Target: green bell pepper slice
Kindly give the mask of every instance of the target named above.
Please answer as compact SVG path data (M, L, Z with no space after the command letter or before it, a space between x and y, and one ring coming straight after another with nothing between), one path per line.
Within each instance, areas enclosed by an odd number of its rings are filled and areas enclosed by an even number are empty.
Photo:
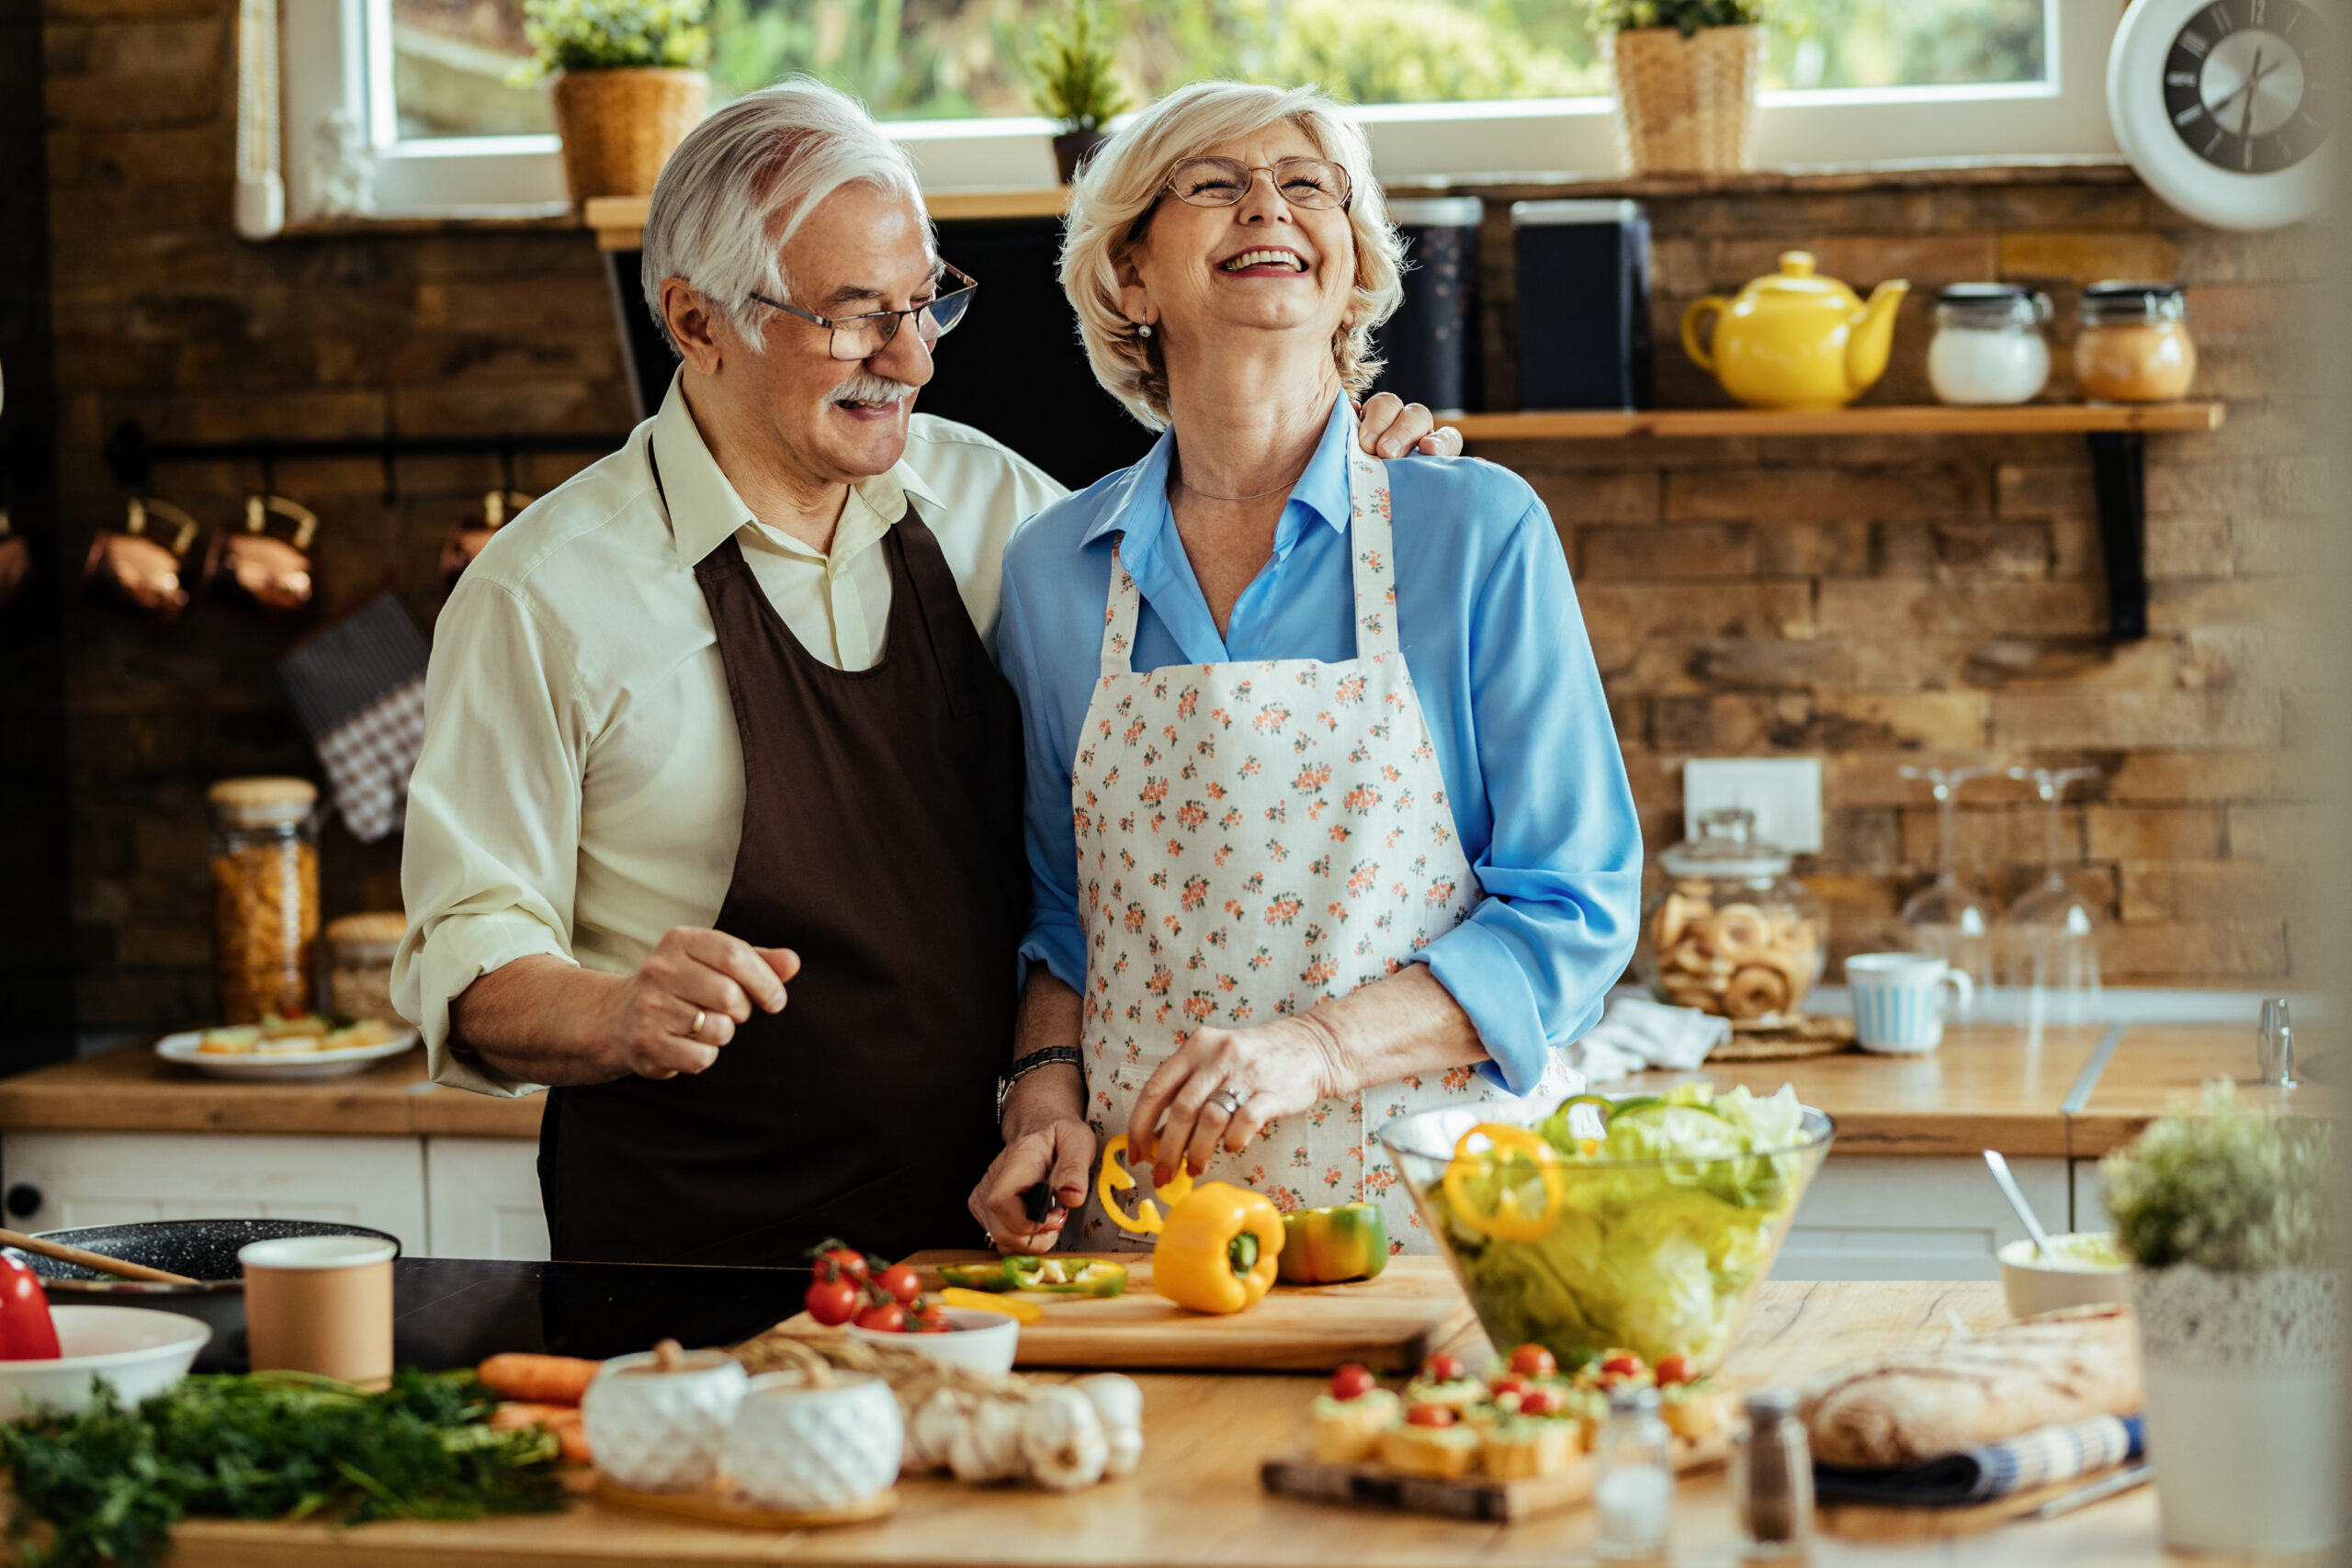
M1278 1280L1285 1284L1327 1284L1375 1277L1385 1269L1390 1255L1384 1213L1375 1202L1365 1202L1292 1212L1284 1214L1285 1241L1278 1264Z
M1001 1293L1012 1291L1016 1286L1008 1268L1006 1258L985 1263L944 1265L939 1270L944 1285L992 1293Z
M1099 1259L1052 1257L1017 1256L1005 1258L1001 1269L1012 1283L1007 1288L1025 1292L1103 1298L1124 1294L1129 1280L1125 1265Z

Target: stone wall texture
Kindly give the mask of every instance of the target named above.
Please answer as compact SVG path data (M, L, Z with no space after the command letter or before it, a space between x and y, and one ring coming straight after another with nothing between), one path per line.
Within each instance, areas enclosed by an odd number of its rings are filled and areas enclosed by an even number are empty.
M1781 249L1804 246L1849 282L1910 279L1893 368L1871 402L1926 401L1927 296L1943 282L1998 276L2036 283L2059 301L2061 360L2080 285L2111 276L2182 281L2204 360L2198 390L2232 404L2223 431L2149 443L2151 637L2109 647L2087 459L2077 437L1489 444L1479 454L1527 473L1557 517L1654 849L1680 836L1679 766L1688 757L1815 753L1826 759L1827 849L1799 867L1832 907L1839 949L1877 944L1934 863L1934 813L1902 763L1964 759L2097 763L2103 775L2064 816L2064 853L2114 917L2108 973L2120 981L2257 983L2295 972L2286 881L2309 809L2292 762L2301 682L2290 636L2297 565L2324 481L2304 446L2296 349L2313 309L2315 249L2304 235L2228 236L2188 224L2115 168L1953 177L1755 179L1718 189L1644 191L1657 235L1658 400L1674 407L1723 401L1674 345L1682 305L1769 270ZM100 449L125 419L164 439L624 430L631 415L609 299L591 237L560 226L411 226L243 243L232 231L233 7L227 0L47 0L43 6L63 558L120 514ZM210 1009L204 787L219 776L318 768L270 664L293 634L209 603L162 629L74 602L67 628L75 941L83 1027L185 1024ZM493 460L410 460L392 497L371 459L278 463L275 486L321 512L321 599L330 613L390 585L429 627L440 537L501 476ZM2007 897L2039 873L2041 823L2026 787L1986 779L1965 796L1962 858ZM327 913L397 905L398 840L366 847L331 824L323 840ZM159 468L153 489L217 526L264 480L255 463ZM1504 232L1488 233L1496 332L1511 298ZM515 476L527 491L557 482L579 459L536 458Z

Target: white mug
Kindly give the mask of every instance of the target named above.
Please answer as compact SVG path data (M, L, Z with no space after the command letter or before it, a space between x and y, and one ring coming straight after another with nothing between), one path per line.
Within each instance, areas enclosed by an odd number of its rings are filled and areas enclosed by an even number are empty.
M1867 1050L1893 1054L1921 1054L1934 1050L1940 1043L1945 1022L1944 987L1953 987L1958 1006L1964 1010L1973 998L1973 984L1967 973L1952 968L1943 958L1910 953L1883 953L1850 956L1845 963L1859 1042Z

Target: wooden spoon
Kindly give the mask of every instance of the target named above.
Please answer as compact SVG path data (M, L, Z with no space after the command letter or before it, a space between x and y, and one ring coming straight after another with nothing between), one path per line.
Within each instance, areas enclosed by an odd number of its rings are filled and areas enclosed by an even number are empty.
M195 1279L0 1227L0 1246L8 1247L115 1276L149 1282L188 1285L202 1283Z

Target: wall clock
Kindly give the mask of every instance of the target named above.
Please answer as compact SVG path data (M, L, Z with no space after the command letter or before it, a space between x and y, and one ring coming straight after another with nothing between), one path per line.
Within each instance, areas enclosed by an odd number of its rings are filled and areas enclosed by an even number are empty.
M2271 228L2301 220L2319 209L2330 177L2329 125L2334 0L2134 0L2118 28L2108 63L2107 99L2117 139L2136 171L2156 194L2187 216L2215 226L2241 230Z

